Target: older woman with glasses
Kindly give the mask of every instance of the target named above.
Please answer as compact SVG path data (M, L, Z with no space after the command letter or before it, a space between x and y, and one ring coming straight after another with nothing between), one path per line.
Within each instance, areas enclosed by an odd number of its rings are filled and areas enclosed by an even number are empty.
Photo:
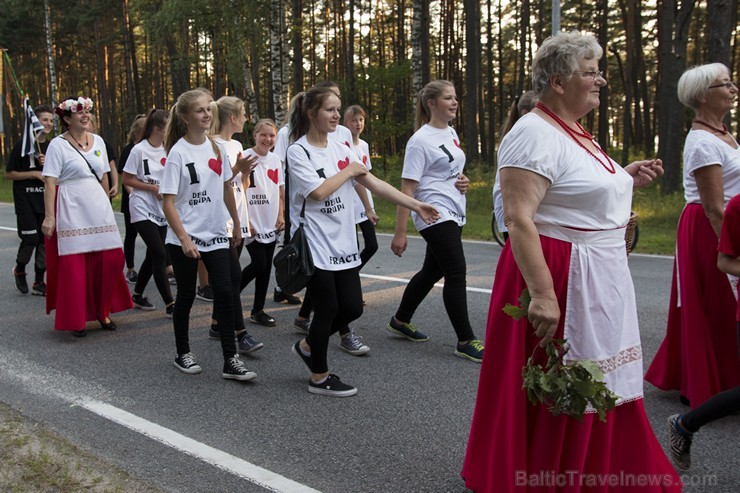
M688 69L678 81L678 97L684 105L694 110L695 116L685 142L683 175L686 205L679 222L666 336L646 375L646 380L663 390L679 390L682 402L695 408L717 393L740 385L740 358L736 349L735 308L737 304L728 277L717 269L717 249L724 211L731 198L740 193L740 149L736 140L729 132L722 120L736 105L738 88L730 79L730 70L722 63L713 63Z
M660 478L658 485L628 491L680 491L680 482L654 435L643 406L642 355L634 289L627 263L624 233L630 214L633 187L646 186L663 173L661 160L637 161L622 169L577 121L599 106L600 89L607 84L597 67L603 51L593 36L572 32L549 37L539 48L532 66L533 89L538 100L534 110L520 118L502 141L499 151L499 177L509 238L498 262L491 298L486 337L497 349L483 358L475 410L462 474L468 488L478 493L536 491L582 491L596 478L619 478L621 474ZM540 366L548 360L542 348L553 338L567 338L570 348L564 361L592 360L603 370L606 386L619 397L613 410L607 411L603 423L590 406L580 419L551 413L546 404L531 404L523 387L522 369L531 355ZM507 303L515 304L526 287L531 296L527 317L516 321L501 311ZM640 447L635 447L635 437L640 437Z

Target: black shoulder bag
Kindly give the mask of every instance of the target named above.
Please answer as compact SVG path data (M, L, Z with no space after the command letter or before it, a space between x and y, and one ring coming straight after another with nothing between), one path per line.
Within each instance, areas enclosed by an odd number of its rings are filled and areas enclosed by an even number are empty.
M281 290L289 294L295 293L304 288L311 278L314 272L314 264L304 229L305 207L305 197L300 215L300 224L290 239L274 257L273 262L277 284ZM300 146L306 154L310 162L310 155L304 147ZM286 177L289 172L288 161L286 156Z
M94 170L89 162L81 152L68 140L64 136L64 140L68 142L73 149L81 156L87 165L89 169L94 176L98 182L102 184L102 181Z

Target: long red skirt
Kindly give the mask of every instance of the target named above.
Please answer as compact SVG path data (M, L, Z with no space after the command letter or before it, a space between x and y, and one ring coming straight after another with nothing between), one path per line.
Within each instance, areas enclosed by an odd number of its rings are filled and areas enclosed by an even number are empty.
M607 413L606 422L599 421L597 414L586 414L581 421L565 416L554 416L543 406L530 404L522 387L521 370L539 342L532 327L525 319L515 321L500 310L507 303L518 304L517 298L526 286L507 244L498 263L489 312L486 340L493 350L487 352L483 360L476 403L462 475L468 488L478 493L537 492L681 492L681 482L656 439L644 410L642 398L622 404ZM565 314L571 243L546 237L541 237L545 258L553 277L555 291L560 303L561 314ZM555 336L563 336L564 315ZM544 351L537 350L540 363L544 363ZM652 486L639 486L648 480Z
M736 314L737 303L726 275L717 269L717 254L718 240L700 204L689 204L682 213L677 230L677 248L672 281L666 336L647 372L645 379L662 390L679 390L681 395L689 399L692 408L697 407L717 393L740 385L740 358L737 351Z
M103 319L113 312L119 312L133 307L131 296L123 272L125 257L121 248L77 254L58 256L57 235L55 231L51 238L46 239L47 269L47 289L46 310L47 314L56 309L55 322L55 330L76 331L85 328L85 322Z

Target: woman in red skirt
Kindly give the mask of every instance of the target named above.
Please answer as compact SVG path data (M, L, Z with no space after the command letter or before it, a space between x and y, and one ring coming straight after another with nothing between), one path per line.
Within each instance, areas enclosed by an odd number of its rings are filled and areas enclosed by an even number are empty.
M505 220L510 236L498 264L491 298L486 339L496 350L487 353L483 360L476 403L463 471L466 486L478 493L535 492L680 491L680 481L654 435L642 404L642 356L634 290L627 262L624 236L630 213L633 186L644 186L663 173L660 160L634 162L623 169L609 158L577 121L599 105L599 91L606 83L598 63L603 52L593 36L563 32L543 42L533 62L533 89L539 101L533 111L523 116L503 139L499 152L499 174ZM565 360L591 360L601 368L607 388L619 396L614 409L607 412L603 423L590 406L580 420L564 415L553 416L545 405L531 405L522 386L522 369L532 353L539 364L546 362L544 349L534 350L554 338L567 338L570 348ZM525 287L532 296L527 318L517 321L501 312L506 303L515 304Z
M78 337L86 337L85 322L97 320L104 330L116 330L116 326L108 314L132 308L132 300L122 271L124 262L121 239L109 200L107 175L109 164L105 145L101 137L89 132L92 101L88 98L67 98L55 109L67 131L51 141L47 151L43 174L45 181L45 216L41 230L46 237L47 257L47 314L56 308L55 329L67 331Z

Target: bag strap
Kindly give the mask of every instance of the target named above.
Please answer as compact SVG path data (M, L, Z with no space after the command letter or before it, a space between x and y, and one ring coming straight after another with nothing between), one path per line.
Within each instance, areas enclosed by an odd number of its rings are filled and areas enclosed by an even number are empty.
M85 157L66 137L63 137L65 141L67 141L70 146L81 156L87 165L89 169L98 182L102 184L102 179L98 177L97 173L94 170L87 159Z
M285 230L283 243L286 244L290 241L290 214L289 207L284 207L284 214ZM285 167L285 174L286 178L284 188L285 186L285 196L290 198L289 187L290 180L288 179L289 167L288 159L286 150ZM305 217L305 205L306 201L304 197L304 200L299 218L304 219ZM311 160L310 154L306 148L299 144L295 144L302 148L306 154L307 158ZM302 220L300 224L304 224Z

